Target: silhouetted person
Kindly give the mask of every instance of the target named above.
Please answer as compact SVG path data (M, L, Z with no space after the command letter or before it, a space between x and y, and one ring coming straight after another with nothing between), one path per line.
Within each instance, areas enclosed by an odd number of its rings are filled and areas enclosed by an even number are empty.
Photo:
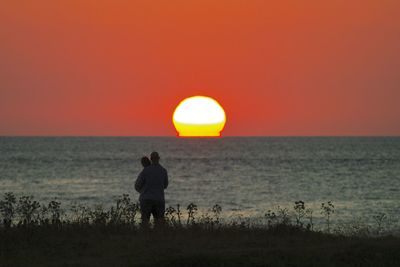
M144 168L145 168L151 165L151 161L147 156L143 156L141 159L141 163L143 167ZM140 193L142 192L137 191ZM135 187L136 189L136 184Z
M146 156L145 156L141 158L141 163L144 168L150 166L151 164L151 163L150 159Z
M168 177L167 170L160 165L159 162L160 158L158 152L152 152L150 157L151 159L151 165L147 166L143 163L143 157L142 160L142 164L144 168L139 175L135 183L135 188L140 194L139 198L141 214L142 226L147 227L149 222L150 217L152 214L156 224L162 223L164 219L165 206L164 189L166 189L168 185Z

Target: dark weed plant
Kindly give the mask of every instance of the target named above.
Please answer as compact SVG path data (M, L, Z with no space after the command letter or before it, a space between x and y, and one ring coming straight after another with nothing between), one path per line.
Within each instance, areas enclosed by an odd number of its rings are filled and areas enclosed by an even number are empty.
M51 221L49 217L49 212L48 207L43 205L43 206L40 207L38 218L38 223L41 225L50 225L51 223Z
M322 203L321 206L322 211L320 212L325 216L327 227L328 234L330 232L331 220L331 216L335 211L333 203L330 201L326 202L328 203Z
M90 219L91 209L87 207L80 204L74 204L71 206L72 216L72 223L82 225L87 225L90 223Z
M375 221L377 226L376 229L376 234L379 235L380 235L383 229L383 225L385 222L387 218L386 214L381 212L380 212L373 216L373 217Z
M182 224L181 217L182 219L182 213L180 209L180 204L177 204L177 206L176 213L179 226L183 225Z
M12 223L16 210L15 206L16 204L16 198L13 193L9 192L6 192L2 201L0 201L0 211L3 218L3 223L5 227L10 227Z
M306 213L305 205L303 201L299 200L300 201L296 201L294 207L295 213L296 225L299 227L303 227L303 224L302 219L305 217Z
M52 225L60 225L61 223L62 210L61 209L61 203L57 201L53 200L54 201L49 202L47 209L50 215Z
M308 220L308 222L306 228L309 230L313 231L314 229L313 212L313 210L309 208L307 210L306 208L305 215Z
M195 223L195 215L197 211L198 210L197 205L193 204L195 203L190 203L187 207L188 216L187 219L186 225L190 225L188 224L194 225Z
M17 206L17 211L21 219L19 223L20 224L24 225L28 225L37 224L40 220L40 216L39 210L40 206L39 202L35 201L33 197L34 196L22 196L21 198L20 196Z
M352 236L365 237L373 235L375 231L372 231L371 226L367 224L363 218L359 217L354 217L356 218L353 218L352 222L333 229L333 233L341 235Z
M131 202L130 198L128 194L123 194L122 196L117 198L117 202L115 207L111 207L109 214L110 219L109 223L117 225L120 224L134 224L135 222L136 217L139 211L139 205L140 204Z
M222 207L220 205L216 204L212 207L213 219L213 226L215 225L219 225L220 223L220 215L222 211Z
M176 216L177 212L175 208L171 206L167 208L165 212L165 219L166 223L172 226L176 226L177 225L177 221Z
M126 210L126 217L127 223L131 224L135 224L135 221L138 213L140 213L140 207L138 203L129 203Z
M213 227L213 219L212 214L211 216L209 212L206 212L201 215L198 221L198 225L199 225L206 229L212 229Z
M91 221L94 225L98 225L102 226L106 225L110 217L110 212L105 210L104 209L102 205L96 205L94 209L90 213L90 217Z
M248 217L240 216L240 227L243 229L250 229L252 224L251 224L252 222L250 218Z
M175 208L171 206L169 206L166 210L165 215L165 219L168 224L175 227L181 227L182 225L182 213L180 209L180 204L177 204ZM194 219L194 212L197 211L197 206L191 203L187 208L194 209L190 212L193 213L193 218L191 219Z
M233 228L247 229L251 227L251 222L250 218L244 217L243 214L238 214L238 215L234 217L230 224L230 226L235 227Z
M304 201L299 200L294 202L293 211L295 222L293 226L290 216L290 213L288 209L277 206L276 211L268 210L264 215L264 219L266 220L267 224L266 224L268 228L282 228L289 227L289 228L294 226L299 229L303 229L311 231L314 229L313 214L313 210L309 208L307 209ZM304 221L306 218L308 221L306 224Z
M289 225L291 222L290 218L289 211L287 208L283 208L279 206L278 205L277 212L277 217L279 224L284 225Z
M277 217L276 213L271 210L268 210L265 214L264 216L267 221L267 226L270 227L276 224L277 222Z
M110 224L114 224L116 225L121 224L124 222L123 217L124 212L124 208L123 208L118 204L120 204L117 200L117 206L115 207L111 207L110 212Z
M221 221L220 215L222 211L222 207L220 205L216 204L211 208L211 209L201 215L197 223L200 227L207 229L215 229L220 227L220 219Z

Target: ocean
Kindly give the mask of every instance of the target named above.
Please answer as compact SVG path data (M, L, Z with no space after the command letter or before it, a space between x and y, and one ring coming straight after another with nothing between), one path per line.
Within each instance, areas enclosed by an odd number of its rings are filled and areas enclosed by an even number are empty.
M316 217L321 216L321 203L331 201L336 206L332 221L343 223L361 221L372 224L374 215L382 212L387 215L387 223L395 227L399 227L400 211L400 138L396 137L227 137L211 139L204 138L146 137L0 137L0 198L6 192L14 192L17 196L32 195L41 202L58 199L66 210L71 203L79 203L91 206L98 205L110 206L118 196L127 193L134 199L139 198L132 185L141 169L140 158L157 150L161 157L161 164L168 170L170 183L166 193L166 204L186 206L192 202L204 211L216 204L222 206L225 216L245 216L260 218L269 210L274 210L279 206L293 211L294 201L303 200L307 208L313 209Z

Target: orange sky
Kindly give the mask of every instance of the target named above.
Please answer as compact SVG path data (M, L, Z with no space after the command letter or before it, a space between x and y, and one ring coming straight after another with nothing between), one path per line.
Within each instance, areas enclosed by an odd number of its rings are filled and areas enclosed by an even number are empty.
M215 97L225 109L228 121L223 135L400 135L400 0L338 0L332 1L310 0L306 1L292 0L269 1L265 0L142 0L72 0L64 1L44 0L18 1L3 1L0 5L0 135L176 135L171 120L175 107L182 98L200 94Z

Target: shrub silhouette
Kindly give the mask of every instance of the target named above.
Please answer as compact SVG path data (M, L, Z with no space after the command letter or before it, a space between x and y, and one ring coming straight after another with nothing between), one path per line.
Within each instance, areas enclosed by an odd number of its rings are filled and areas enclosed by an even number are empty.
M4 196L4 200L0 201L0 211L2 215L3 219L3 223L5 227L10 227L15 214L15 210L16 198L13 193L10 192L6 192Z
M37 223L39 218L37 217L36 217L36 221L34 217L40 215L39 214L39 210L40 206L39 202L33 200L33 196L22 196L21 198L20 196L17 206L17 211L21 217L21 221L18 223L24 225L29 225Z

